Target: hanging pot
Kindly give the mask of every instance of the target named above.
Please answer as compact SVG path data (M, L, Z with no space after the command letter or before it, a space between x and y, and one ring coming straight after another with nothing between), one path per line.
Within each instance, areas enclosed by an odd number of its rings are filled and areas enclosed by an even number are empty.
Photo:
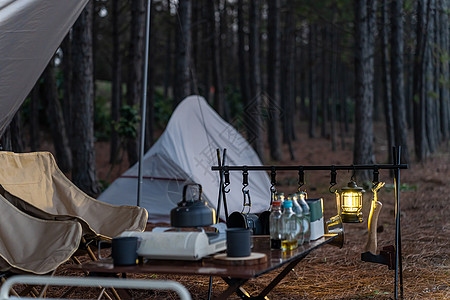
M248 190L243 190L244 198L244 203L242 212L234 212L228 216L227 227L230 228L245 228L252 229L254 235L260 235L264 234L263 231L263 227L258 216L256 214L250 213L251 206L251 202L250 195ZM247 213L243 212L246 206L250 208Z

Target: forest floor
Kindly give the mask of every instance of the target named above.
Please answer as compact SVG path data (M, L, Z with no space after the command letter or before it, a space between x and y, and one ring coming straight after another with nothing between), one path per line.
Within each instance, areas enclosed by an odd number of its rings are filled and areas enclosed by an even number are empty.
M411 162L408 169L401 171L401 191L400 196L404 299L450 299L450 212L448 203L450 198L450 151L447 145L440 149L423 163ZM323 247L311 253L293 269L291 273L267 296L272 299L394 299L394 271L383 265L361 262L360 255L367 239L367 219L369 205L365 205L364 215L366 220L360 224L344 224L345 243L342 249L329 245ZM331 151L331 140L322 138L309 138L304 131L299 130L294 144L295 160L290 160L287 147L285 145L283 161L276 163L282 165L325 165L352 164L353 138L344 139L344 150L339 138L336 151ZM385 181L386 185L379 193L378 198L383 204L378 223L378 250L387 245L394 245L395 231L393 179L387 171L380 171L380 181ZM327 219L336 214L334 195L329 193L330 174L326 172L306 173L306 187L309 198L324 197L324 214ZM153 275L129 275L132 277L175 280L186 286L194 299L207 299L209 277ZM378 163L386 163L389 149L386 144L383 126L376 123L374 152ZM264 288L279 272L275 271L248 282L243 287L250 292L255 292ZM290 193L296 190L297 174L287 173L277 177L281 185L277 186L278 191ZM106 176L109 166L107 159L107 145L99 143L97 147L98 167L99 177ZM134 299L177 299L174 294L163 292L135 292ZM219 278L213 278L213 297L226 289L227 285ZM352 174L345 171L338 174L338 186L344 186L349 180ZM124 165L110 174L109 181L126 170L128 166ZM364 197L365 204L370 203L372 192L367 192ZM230 299L239 299L236 295ZM414 156L411 150L410 157Z

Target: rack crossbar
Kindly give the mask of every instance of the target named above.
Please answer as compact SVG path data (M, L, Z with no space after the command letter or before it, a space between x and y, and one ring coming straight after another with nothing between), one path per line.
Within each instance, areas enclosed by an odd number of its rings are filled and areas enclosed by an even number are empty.
M211 169L213 171L245 171L243 170L252 171L295 171L302 170L306 171L311 170L335 171L340 170L381 170L385 169L388 170L392 170L407 169L409 165L405 164L374 164L372 165L316 165L294 166L229 166L226 165L222 166L212 166Z

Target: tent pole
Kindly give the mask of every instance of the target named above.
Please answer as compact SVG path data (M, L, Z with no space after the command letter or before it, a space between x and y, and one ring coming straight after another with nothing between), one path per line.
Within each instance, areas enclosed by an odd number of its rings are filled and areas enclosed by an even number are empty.
M140 147L139 152L138 175L138 181L137 202L137 206L140 206L142 195L143 174L142 171L142 162L144 154L145 146L146 117L147 95L148 66L149 46L150 24L151 0L148 0L147 10L146 31L146 39L144 61L144 71L143 90L143 94L141 106L141 114Z

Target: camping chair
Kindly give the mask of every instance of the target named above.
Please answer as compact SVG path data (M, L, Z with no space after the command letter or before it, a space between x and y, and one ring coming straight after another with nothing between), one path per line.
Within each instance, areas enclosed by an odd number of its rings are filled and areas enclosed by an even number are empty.
M143 208L132 206L117 206L98 201L84 193L67 178L59 169L52 154L48 152L20 153L6 152L0 151L0 185L4 196L18 208L32 215L43 219L64 220L72 219L78 221L83 227L83 236L88 238L97 237L108 239L119 235L124 231L144 231L146 226L148 217L147 211Z
M67 178L59 169L52 154L48 152L19 153L0 151L0 194L22 211L35 217L47 220L65 221L70 220L76 220L81 224L83 233L79 249L86 250L92 261L97 259L90 246L102 239L110 239L126 231L144 231L147 223L148 215L144 208L133 206L117 206L98 201L84 193ZM72 258L75 262L80 263L74 255ZM118 299L115 291L113 292Z
M0 210L2 214L0 221L0 271L2 274L2 281L11 274L48 274L54 272L60 265L69 260L78 248L82 234L82 229L80 223L73 221L60 221L42 220L28 215L18 209L0 195ZM29 292L34 292L35 297L37 293L36 290L27 289L25 295Z

